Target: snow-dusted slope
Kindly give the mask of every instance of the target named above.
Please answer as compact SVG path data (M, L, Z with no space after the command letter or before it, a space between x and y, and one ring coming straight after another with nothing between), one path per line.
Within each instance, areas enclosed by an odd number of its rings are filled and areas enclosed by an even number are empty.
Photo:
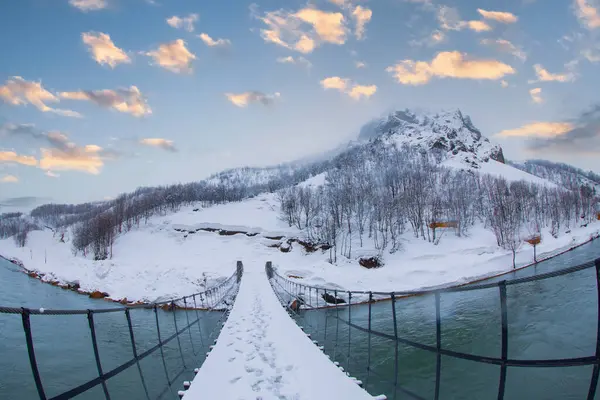
M366 124L361 130L359 139L366 140L381 140L390 144L415 146L424 150L429 151L433 149L444 153L448 156L456 159L469 168L479 168L481 164L491 159L504 163L504 156L500 146L492 144L473 124L470 117L463 115L460 110L446 111L435 113L417 113L407 110L393 112L379 119L374 120Z
M508 162L510 166L554 183L572 190L580 190L581 186L586 186L592 189L595 189L596 193L600 194L600 176L592 172L587 172L569 165L561 163L556 163L544 160L528 160L522 163Z

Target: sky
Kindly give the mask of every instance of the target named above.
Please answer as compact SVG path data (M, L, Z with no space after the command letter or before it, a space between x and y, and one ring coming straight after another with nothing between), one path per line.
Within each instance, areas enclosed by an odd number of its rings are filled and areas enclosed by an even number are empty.
M363 123L396 109L461 109L488 138L502 146L506 157L512 160L539 158L570 163L582 169L600 171L600 0L474 0L320 0L316 1L236 0L23 0L0 2L0 199L35 196L58 202L98 201L144 186L196 181L224 169L242 166L266 166L314 155L355 139Z

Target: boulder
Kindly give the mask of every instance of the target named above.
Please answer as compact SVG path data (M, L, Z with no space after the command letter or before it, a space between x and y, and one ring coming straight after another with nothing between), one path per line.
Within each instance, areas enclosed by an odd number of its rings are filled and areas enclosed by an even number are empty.
M342 304L346 303L344 299L338 298L328 293L324 293L322 296L323 299L326 303L331 304Z
M378 257L369 257L367 258L360 258L359 260L359 264L363 267L368 268L366 269L378 268L384 265Z
M102 299L109 296L109 294L105 292L95 291L94 291L89 294L89 295L90 298L95 299Z

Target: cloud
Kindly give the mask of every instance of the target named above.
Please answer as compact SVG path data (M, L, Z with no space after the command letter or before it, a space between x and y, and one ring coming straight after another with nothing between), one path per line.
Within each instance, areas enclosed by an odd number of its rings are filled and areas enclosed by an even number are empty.
M466 28L478 32L492 31L492 28L486 22L477 20L462 21L457 9L452 7L442 6L437 9L437 18L441 28L445 30L449 30L460 31Z
M354 18L356 25L355 31L355 35L358 40L363 40L364 36L366 24L371 20L372 16L372 11L359 5L355 7L354 11L352 13L352 17Z
M535 72L538 79L537 81L529 81L529 83L534 83L538 81L546 82L548 81L565 82L569 82L575 80L575 77L573 73L557 74L550 73L550 72L543 68L542 64L535 64L534 67Z
M341 13L337 13L326 12L313 8L305 8L297 12L295 16L306 23L312 25L318 36L323 40L327 42L340 45L345 43L347 31L344 17ZM363 19L365 14L361 14Z
M107 7L108 5L106 0L69 0L69 4L74 7L75 7L84 12L101 10Z
M194 26L195 22L197 22L199 18L199 14L190 14L186 17L172 16L166 20L167 24L174 28L179 29L183 29L189 32L193 32L195 28Z
M277 63L303 65L308 69L312 68L312 63L308 60L305 58L301 56L299 56L295 58L292 56L289 56L285 57L280 57L276 59Z
M117 157L118 153L112 150L107 150L93 144L79 146L71 142L67 134L58 131L42 132L36 131L32 125L14 125L8 124L0 128L0 132L7 133L13 135L27 135L37 140L45 141L45 145L40 149L41 157L39 161L33 156L22 156L12 152L0 152L0 162L12 162L30 166L37 166L41 169L53 172L57 170L72 170L81 171L93 174L98 174L104 164L104 160Z
M42 148L39 166L41 169L53 171L68 170L72 170L90 173L95 175L99 174L104 164L102 157L102 148L96 145L88 145L81 147L76 146L71 143L63 149L55 148Z
M178 151L174 144L173 140L169 140L162 138L144 138L139 141L140 144L148 146L157 147L167 151L174 152Z
M60 177L60 174L55 173L49 170L45 172L45 175L52 178L56 178Z
M228 39L224 39L218 38L220 39L215 40L205 33L201 33L201 34L197 36L208 46L211 47L226 47L231 45L231 41Z
M13 175L6 175L1 178L0 179L0 183L18 183L19 181L18 177L17 177Z
M361 61L356 61L355 63L355 67L358 69L366 68L367 66L367 64Z
M82 91L72 92L60 92L58 96L64 99L90 101L101 107L113 109L123 113L128 113L136 117L150 115L152 111L139 89L135 85L128 88L122 88L115 90Z
M515 129L504 130L493 136L504 137L538 137L549 138L564 135L573 130L575 126L569 122L532 122Z
M516 23L518 19L515 15L509 12L492 11L488 11L481 9L476 10L486 19L494 20L502 23L509 24Z
M361 96L362 97L368 98L375 94L377 90L377 86L375 85L367 85L369 86L361 85L353 85L348 93L349 96L355 100L360 100Z
M527 55L521 48L516 46L508 40L504 39L495 39L497 40L490 39L483 39L479 42L483 45L493 47L502 52L511 54L522 61L526 61Z
M32 156L28 156L20 155L12 151L0 151L0 163L14 163L29 166L36 166L37 162L36 158Z
M551 152L563 155L584 156L594 156L596 160L600 154L600 104L596 104L573 119L562 122L540 122L526 125L515 130L503 131L505 136L530 137L531 139L527 141L527 149L531 152L543 152L545 155Z
M544 101L541 95L542 89L540 88L534 88L528 91L531 97L533 102L538 104L543 102Z
M8 79L3 86L0 86L0 98L7 103L16 106L30 104L34 106L39 110L43 112L49 112L68 117L82 117L79 113L71 110L57 109L47 106L45 102L59 102L59 99L53 94L43 88L41 82L26 81L21 77L15 76Z
M67 135L58 131L42 132L37 130L33 124L12 124L8 123L0 127L0 133L10 136L27 136L36 140L40 140L53 147L61 149L66 149L70 146L74 146L74 144L70 143Z
M162 44L155 50L145 53L145 55L153 58L155 63L170 71L177 73L191 73L192 71L191 63L197 57L187 49L185 41L178 39L168 43Z
M447 38L445 32L438 30L434 30L432 33L420 39L414 39L409 41L409 46L425 46L432 47L438 44L445 42Z
M335 76L326 78L320 81L321 86L325 89L334 89L346 94L355 100L359 100L363 97L368 98L375 94L377 90L377 85L360 85L353 83L348 79Z
M575 0L574 2L575 14L579 20L580 24L586 28L590 30L600 28L600 4L598 4L597 0Z
M482 21L474 20L470 20L472 21L465 21L466 25L465 26L474 31L479 32L491 31L493 29L486 22Z
M347 38L348 29L346 25L346 20L343 14L339 12L327 12L314 8L309 7L292 12L281 9L276 11L265 12L263 16L258 15L256 5L251 10L252 15L268 27L260 30L261 36L265 42L276 44L285 48L306 54L311 52L323 43L330 43L338 45L344 44Z
M451 52L439 52L431 62L421 61L403 60L396 64L385 69L392 74L398 83L413 85L419 85L428 83L433 77L446 78L499 80L505 76L516 72L511 66L492 59L471 59L468 56L457 51Z
M237 94L229 93L225 93L225 95L230 102L236 106L243 108L247 106L252 103L259 103L268 106L274 103L276 99L280 97L280 93L277 92L272 95L270 95L257 91L251 91Z
M509 84L507 81L503 80L502 79L501 84L502 88L506 88L510 85Z
M87 45L92 58L99 64L102 65L106 64L113 68L120 64L127 64L131 63L131 59L122 49L115 46L109 35L101 32L86 32L81 34L83 43Z

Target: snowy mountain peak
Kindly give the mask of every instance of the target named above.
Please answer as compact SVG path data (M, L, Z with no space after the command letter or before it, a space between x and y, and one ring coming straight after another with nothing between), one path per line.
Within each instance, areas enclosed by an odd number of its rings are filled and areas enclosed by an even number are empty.
M381 118L370 121L362 127L359 136L359 140L381 140L398 146L409 145L423 148L427 150L435 150L445 152L452 158L457 158L469 168L479 168L481 162L486 162L490 159L504 163L503 153L500 146L492 144L474 125L469 116L464 115L459 109L441 111L436 113L426 112L417 112L406 109L392 112Z

